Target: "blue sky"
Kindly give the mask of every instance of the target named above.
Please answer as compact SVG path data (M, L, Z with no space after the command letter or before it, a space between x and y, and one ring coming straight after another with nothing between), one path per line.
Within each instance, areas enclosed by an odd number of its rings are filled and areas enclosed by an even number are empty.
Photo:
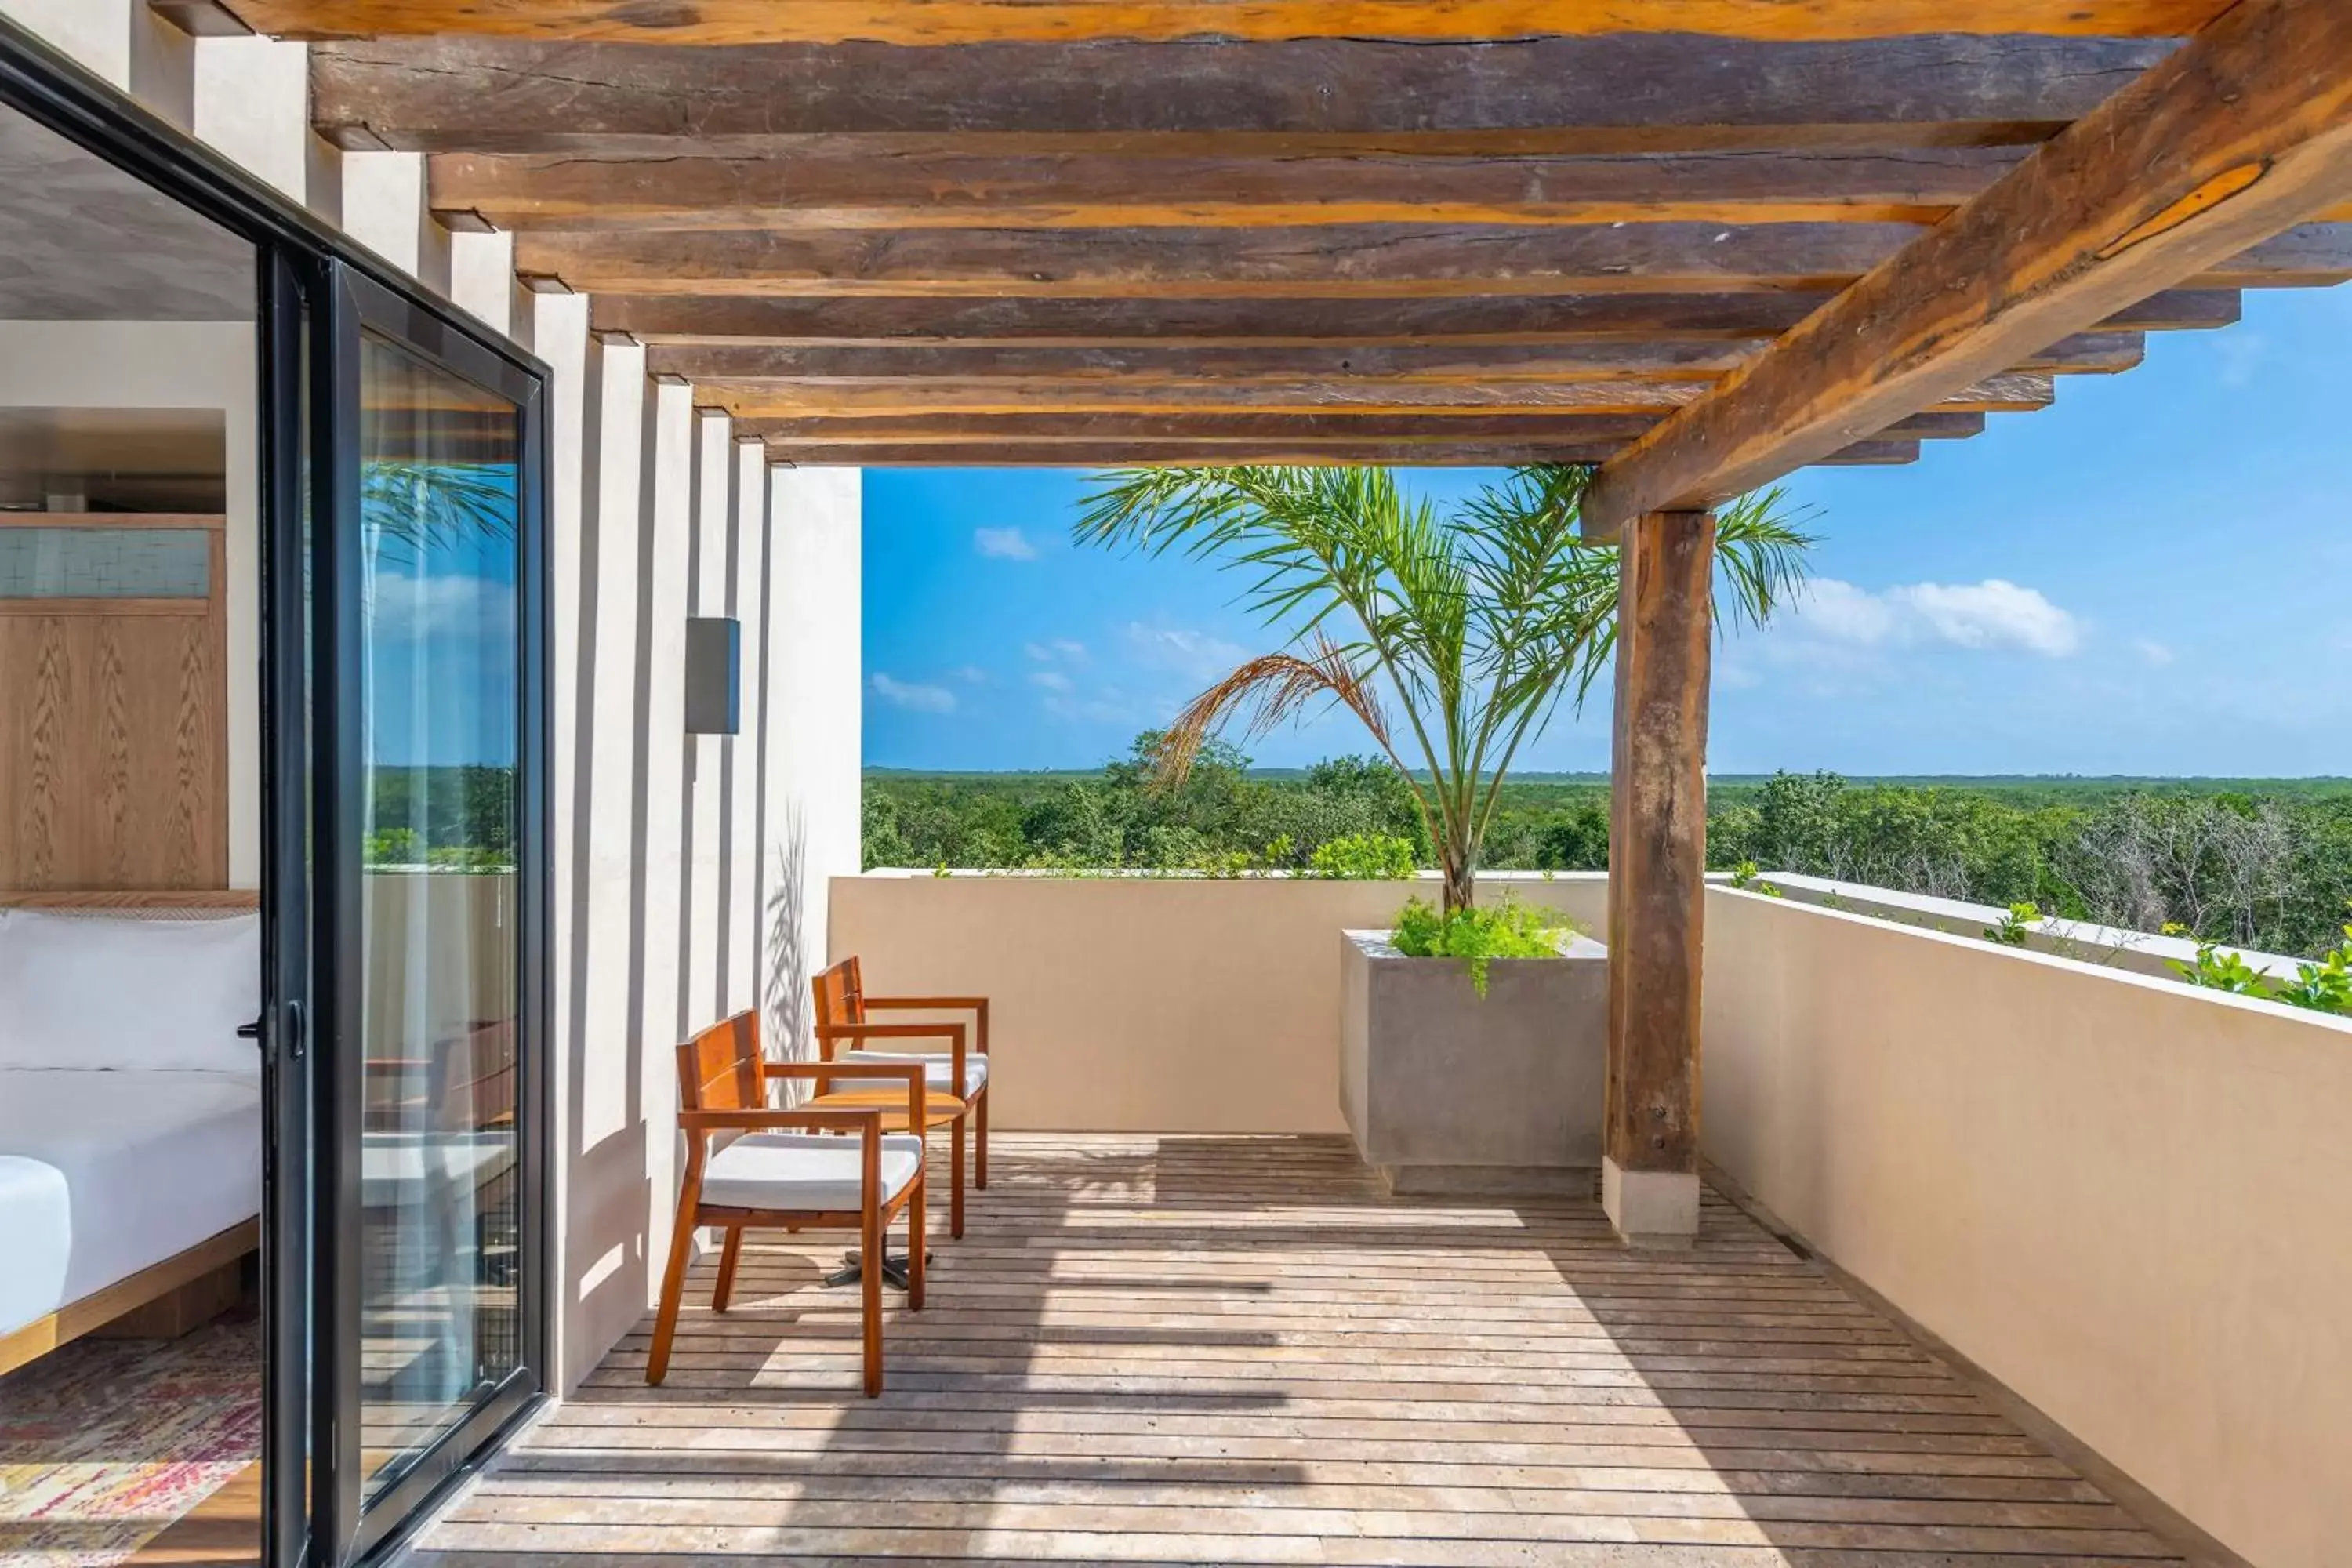
M1922 461L1903 468L1806 470L1790 482L1822 536L1809 602L1766 631L1732 636L1718 648L1709 765L1727 773L1822 767L1851 773L2049 773L2244 775L2352 774L2352 285L2328 291L2248 292L2243 322L2221 331L2150 334L2147 363L2124 375L2061 377L2057 405L2032 415L1995 415L1982 437L1927 444ZM1086 475L1055 470L869 470L865 479L866 761L874 765L985 769L1094 766L1240 659L1279 642L1234 602L1241 582L1199 561L1132 559L1070 544L1067 531ZM1563 711L1522 765L1549 771L1605 768L1608 717L1603 699L1580 718ZM1345 716L1332 715L1256 743L1254 757L1274 766L1370 748ZM1428 470L1408 481L1439 498L1467 493L1486 475Z

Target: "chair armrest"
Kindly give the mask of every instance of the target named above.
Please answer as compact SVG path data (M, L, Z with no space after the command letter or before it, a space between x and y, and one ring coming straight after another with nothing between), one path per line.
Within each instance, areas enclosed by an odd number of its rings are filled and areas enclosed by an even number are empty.
M833 1079L903 1080L908 1087L909 1131L922 1136L927 1131L927 1070L921 1064L906 1063L811 1062L770 1062L764 1069L770 1078L815 1080L819 1093L826 1092Z
M677 1121L682 1131L700 1134L719 1131L750 1131L784 1130L856 1131L879 1134L880 1111L869 1110L681 1110Z
M985 1055L989 1049L989 1026L990 998L983 996L866 996L861 998L862 1005L870 1010L956 1010L974 1012L977 1021L976 1048Z
M951 1058L951 1091L961 1100L966 1095L967 1027L960 1022L930 1024L896 1024L815 1025L815 1037L829 1061L832 1043L838 1040L858 1041L948 1038Z

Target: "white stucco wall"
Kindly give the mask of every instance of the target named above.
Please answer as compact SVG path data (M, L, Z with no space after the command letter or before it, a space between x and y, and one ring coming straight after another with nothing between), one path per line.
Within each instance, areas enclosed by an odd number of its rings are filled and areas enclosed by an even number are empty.
M2267 1568L2341 1564L2352 1530L2352 1188L2342 1177L2352 1126L2352 1023L2061 958L1720 888L1708 894L1703 1152L1815 1247L2225 1544Z
M858 485L855 470L775 477L723 416L697 416L690 386L648 383L635 343L594 340L587 298L518 289L507 236L447 233L426 211L424 161L409 153L341 153L308 128L306 47L252 38L190 38L155 18L142 0L0 0L1 12L299 200L497 331L509 331L549 365L551 710L553 1213L558 1309L551 1381L567 1392L649 1306L669 1237L677 1156L673 1046L683 1033L772 995L774 973L804 974L821 951L824 879L858 866ZM251 325L234 323L237 342L195 342L184 323L0 323L0 399L58 405L221 407L228 412L231 605L233 864L240 886L258 877L257 704L254 604L257 456ZM686 736L682 706L684 618L688 614L735 615L744 621L744 731L734 738ZM818 924L775 920L791 903L789 866L814 886Z

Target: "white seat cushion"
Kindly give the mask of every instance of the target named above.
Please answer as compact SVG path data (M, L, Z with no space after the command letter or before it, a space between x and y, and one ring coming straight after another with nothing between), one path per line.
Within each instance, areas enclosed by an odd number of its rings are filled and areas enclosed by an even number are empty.
M713 1154L707 1166L699 1201L712 1206L801 1212L851 1213L863 1209L861 1137L789 1131L761 1131L741 1136ZM920 1136L886 1133L881 1140L879 1202L886 1206L911 1184L922 1165L924 1144Z
M843 1054L835 1059L845 1062L900 1064L923 1063L926 1067L926 1089L952 1094L952 1054L907 1053L859 1049ZM988 1081L989 1058L982 1053L966 1054L966 1093L976 1094ZM872 1089L878 1086L869 1083L857 1085L858 1089ZM835 1080L835 1089L845 1087L844 1080Z

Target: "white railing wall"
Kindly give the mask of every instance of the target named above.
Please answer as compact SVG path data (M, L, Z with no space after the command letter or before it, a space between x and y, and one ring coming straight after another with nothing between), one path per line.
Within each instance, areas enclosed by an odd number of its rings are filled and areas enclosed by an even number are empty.
M1706 1158L1828 1257L2224 1543L2267 1568L2343 1563L2352 1525L2352 1024L2141 975L1720 888L1707 904L1703 1147Z

